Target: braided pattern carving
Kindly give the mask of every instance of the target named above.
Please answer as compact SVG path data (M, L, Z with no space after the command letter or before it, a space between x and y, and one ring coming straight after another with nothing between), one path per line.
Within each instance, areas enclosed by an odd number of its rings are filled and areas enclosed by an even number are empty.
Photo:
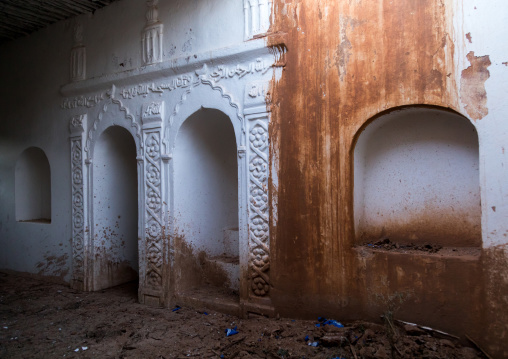
M71 157L72 185L72 228L73 240L72 244L73 254L73 277L77 280L84 280L84 209L83 186L83 172L82 149L82 139L71 139Z
M160 146L160 132L150 132L145 135L145 184L146 202L145 206L146 214L146 240L147 270L146 274L148 283L152 286L159 287L162 285L162 266L163 262L162 245L162 210L161 187L161 169Z
M249 134L249 145L250 149L249 162L249 245L250 249L249 258L249 262L251 285L252 292L257 296L266 296L269 291L269 269L270 265L269 256L269 229L268 174L268 132L267 123L261 120L257 120L250 129Z

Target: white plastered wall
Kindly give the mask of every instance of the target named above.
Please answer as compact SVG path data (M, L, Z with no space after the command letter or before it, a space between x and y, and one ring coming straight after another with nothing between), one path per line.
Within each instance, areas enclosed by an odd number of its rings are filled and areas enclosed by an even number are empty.
M508 104L506 100L508 92L508 48L504 41L508 36L508 13L505 1L499 0L486 3L469 0L454 2L454 24L455 62L457 66L459 93L461 89L460 77L463 71L471 65L467 57L468 53L473 52L475 57L488 56L491 63L488 67L489 77L485 82L487 114L482 118L473 122L478 132L480 148L480 179L482 206L482 237L484 249L508 243L508 130ZM463 114L467 116L467 104L461 101L461 109Z

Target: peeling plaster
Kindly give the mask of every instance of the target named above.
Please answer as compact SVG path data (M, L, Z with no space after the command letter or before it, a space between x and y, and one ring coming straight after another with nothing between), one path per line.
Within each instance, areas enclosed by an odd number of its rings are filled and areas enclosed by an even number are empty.
M488 55L482 56L475 56L473 51L471 51L467 54L467 58L471 65L462 71L461 76L461 82L460 95L461 101L465 104L465 108L469 116L474 120L480 120L488 114L487 101L487 95L485 87L485 82L491 76L488 68L491 64L491 62Z

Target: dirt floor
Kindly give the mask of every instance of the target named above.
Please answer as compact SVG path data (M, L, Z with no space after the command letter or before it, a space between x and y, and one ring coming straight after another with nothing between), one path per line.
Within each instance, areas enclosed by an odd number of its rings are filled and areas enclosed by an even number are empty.
M57 284L15 273L0 271L0 358L190 358L364 358L483 358L480 352L472 348L460 346L456 339L392 321L384 325L364 322L346 323L344 328L335 327L333 322L325 325L324 319L313 321L259 318L243 319L207 310L183 307L177 310L152 308L137 304L136 284L128 284L98 292L79 292L61 284ZM236 328L239 333L226 337L226 330Z

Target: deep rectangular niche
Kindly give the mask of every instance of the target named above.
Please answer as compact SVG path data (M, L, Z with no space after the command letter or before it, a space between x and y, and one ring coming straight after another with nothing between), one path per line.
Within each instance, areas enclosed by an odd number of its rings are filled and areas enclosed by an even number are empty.
M479 153L478 136L475 128L467 119L451 111L422 107L394 110L373 120L359 136L354 152L354 211L356 244L372 243L384 238L394 243L422 245L430 243L445 247L481 247L481 219L479 173Z
M49 162L43 150L36 147L30 147L23 151L16 163L15 170L15 208L16 220L20 222L44 223L48 224L51 223L51 175Z

